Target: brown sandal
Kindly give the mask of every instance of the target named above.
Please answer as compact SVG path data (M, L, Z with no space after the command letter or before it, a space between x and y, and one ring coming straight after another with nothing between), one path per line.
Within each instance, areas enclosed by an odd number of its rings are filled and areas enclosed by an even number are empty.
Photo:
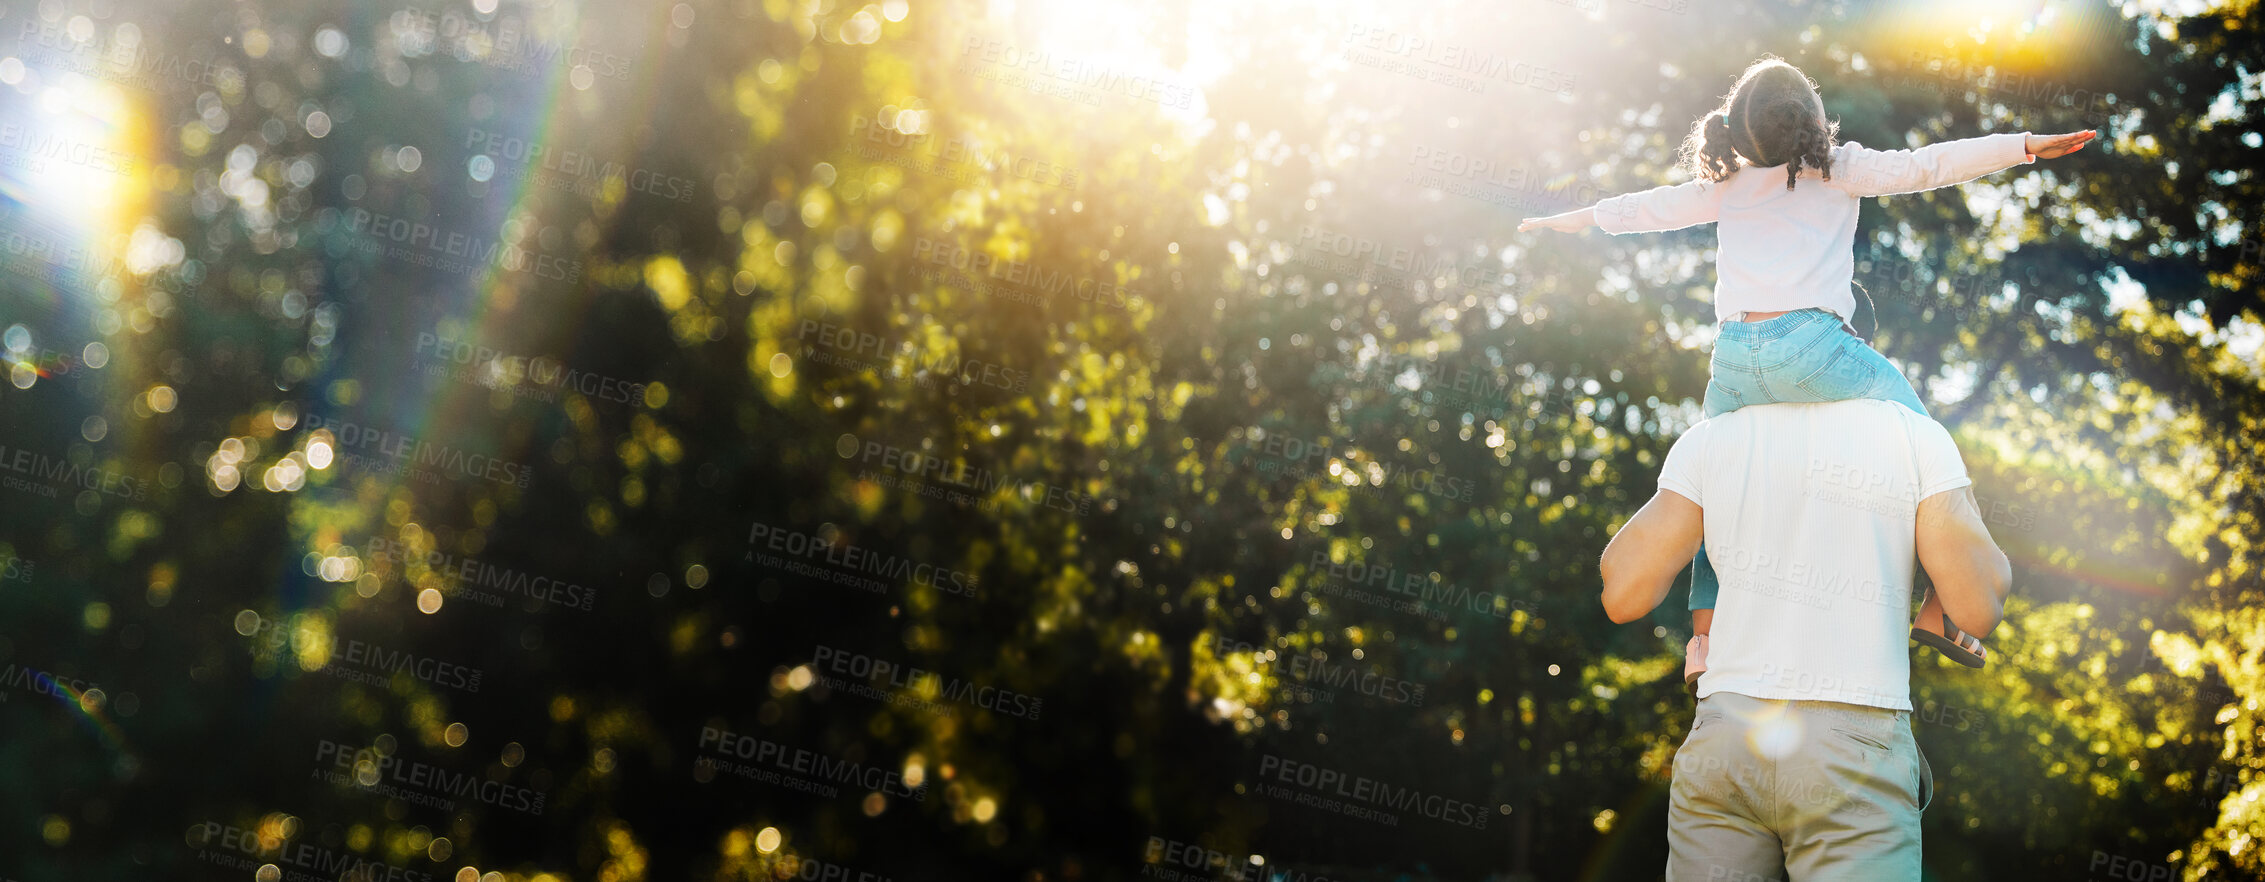
M1936 593L1930 591L1922 605L1911 632L1912 639L1936 649L1952 660L1967 667L1979 669L1985 666L1988 654L1980 639L1964 632L1957 627L1943 609Z

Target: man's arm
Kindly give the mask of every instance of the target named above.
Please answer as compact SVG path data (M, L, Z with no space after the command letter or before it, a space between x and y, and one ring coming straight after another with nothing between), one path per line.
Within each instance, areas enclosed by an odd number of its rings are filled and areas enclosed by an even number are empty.
M1989 535L1969 485L1929 495L1919 503L1916 533L1918 558L1934 585L1945 612L1960 629L1977 637L1987 637L2003 616L2003 602L2010 589L2010 563Z
M1647 615L1660 604L1672 586L1674 577L1691 562L1703 539L1701 506L1680 494L1663 488L1614 535L1601 557L1600 568L1603 583L1602 602L1611 621L1624 624Z

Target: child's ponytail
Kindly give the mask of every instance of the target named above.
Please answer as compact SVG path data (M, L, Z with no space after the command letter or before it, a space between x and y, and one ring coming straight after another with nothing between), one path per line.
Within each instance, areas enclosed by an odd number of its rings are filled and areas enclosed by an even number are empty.
M1697 122L1686 141L1683 151L1689 169L1695 178L1713 181L1725 180L1738 169L1737 159L1727 115L1724 111L1718 110L1707 115Z

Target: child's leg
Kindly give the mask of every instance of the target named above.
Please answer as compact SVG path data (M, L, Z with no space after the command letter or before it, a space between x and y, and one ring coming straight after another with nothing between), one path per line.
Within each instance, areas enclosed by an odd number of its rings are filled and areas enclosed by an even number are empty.
M1718 355L1711 365L1712 374L1703 401L1707 418L1711 419L1736 410L1743 406L1746 400L1738 387L1751 387L1751 373L1735 358L1727 362L1719 356L1719 347ZM1719 591L1719 579L1707 556L1703 542L1693 561L1688 608L1693 612L1694 635L1710 634L1712 613Z
M1691 684L1705 668L1705 660L1713 613L1719 591L1719 580L1707 557L1703 541L1693 561L1689 600L1694 635L1687 648L1685 680ZM1712 367L1717 377L1710 379L1704 402L1708 419L1738 409L1743 403L1740 393L1722 381L1726 379L1733 383L1741 382L1735 375L1725 377L1725 366L1718 361Z
M1770 401L1793 402L1823 402L1864 399L1883 400L1900 404L1923 416L1930 415L1911 383L1890 360L1828 316L1809 327L1787 335L1774 347L1782 351L1755 355L1772 363L1756 372Z

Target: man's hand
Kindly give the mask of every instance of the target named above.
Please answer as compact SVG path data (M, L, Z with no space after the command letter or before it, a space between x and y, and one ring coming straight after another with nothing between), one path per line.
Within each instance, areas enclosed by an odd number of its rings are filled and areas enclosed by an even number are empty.
M2041 159L2057 158L2080 150L2088 143L2097 137L2097 130L2085 130L2071 133L2056 135L2028 135L2025 140L2025 148L2027 152Z
M1581 232L1595 225L1593 208L1584 208L1546 217L1522 219L1518 232L1524 232L1539 228L1571 233Z

